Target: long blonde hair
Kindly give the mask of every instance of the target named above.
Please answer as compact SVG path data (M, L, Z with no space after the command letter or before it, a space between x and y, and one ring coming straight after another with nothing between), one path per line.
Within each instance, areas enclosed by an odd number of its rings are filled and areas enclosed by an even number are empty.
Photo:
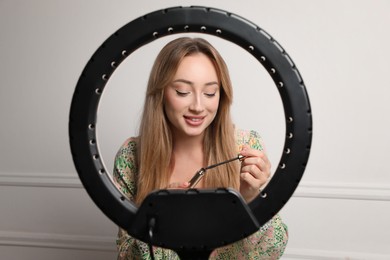
M156 189L162 189L168 186L172 170L172 132L164 110L164 90L171 82L183 58L196 53L202 53L209 57L215 67L221 84L219 108L216 117L206 130L204 140L204 160L208 165L226 160L237 155L234 133L234 128L231 118L230 110L233 95L232 86L227 67L223 59L216 49L206 40L199 38L182 37L169 42L160 52L155 61L150 74L139 132L137 155L139 173L137 183L137 194L135 200L136 204L140 205L147 194ZM209 170L204 179L204 187L209 188L226 187L239 188L239 162L223 165Z

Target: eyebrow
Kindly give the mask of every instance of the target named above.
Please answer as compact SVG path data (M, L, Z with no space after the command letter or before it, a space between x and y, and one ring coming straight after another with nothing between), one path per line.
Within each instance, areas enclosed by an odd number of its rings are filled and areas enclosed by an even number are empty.
M194 86L194 83L188 80L182 79L177 79L172 82L174 83L179 82L187 84L192 86L193 84ZM210 81L212 82L208 82L204 85L207 86L214 85L218 85L219 87L219 83L215 81Z

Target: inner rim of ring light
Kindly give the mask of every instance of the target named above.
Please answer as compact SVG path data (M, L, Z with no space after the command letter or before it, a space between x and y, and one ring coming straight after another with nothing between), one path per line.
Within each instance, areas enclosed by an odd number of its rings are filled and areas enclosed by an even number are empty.
M249 51L268 71L279 90L283 103L287 123L286 132L285 150L290 152L282 154L281 162L272 179L262 194L249 204L259 223L263 224L279 211L291 196L299 182L305 168L310 150L311 140L311 111L303 82L295 65L285 51L271 36L255 25L242 18L220 10L201 7L191 7L185 8L179 7L154 12L139 18L127 24L107 39L95 53L85 68L76 87L72 102L69 125L70 141L73 159L81 180L87 191L98 206L108 217L121 227L126 229L137 210L134 204L125 198L116 188L106 170L100 157L96 137L96 114L101 95L109 78L118 65L133 51L157 38L174 33L183 33L187 32L211 34L232 42ZM96 175L90 173L96 172Z
M136 127L139 123L144 97L144 91L135 92L130 86L145 86L152 63L152 57L156 57L161 48L174 39L181 37L200 37L204 38L217 48L228 65L230 71L236 73L230 73L234 89L234 102L232 108L232 116L234 123L242 129L261 129L261 137L265 140L269 158L272 165L278 165L280 155L283 150L286 123L284 119L284 113L281 99L272 79L262 65L249 53L240 46L213 35L181 33L181 34L167 35L139 48L128 56L115 70L104 88L104 95L99 103L98 114L99 121L96 127L97 137L101 157L105 163L107 171L111 175L114 156L118 150L118 146L112 143L121 144L130 136L137 136ZM261 120L246 120L250 118L257 119L261 110ZM240 64L236 64L237 59L240 59ZM254 104L257 111L252 110ZM147 53L148 60L144 61ZM121 117L115 116L119 112ZM261 128L266 125L265 129Z

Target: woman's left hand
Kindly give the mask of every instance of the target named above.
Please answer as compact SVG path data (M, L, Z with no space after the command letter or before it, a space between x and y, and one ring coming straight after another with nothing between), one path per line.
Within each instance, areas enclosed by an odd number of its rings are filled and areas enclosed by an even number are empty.
M260 189L268 180L271 174L270 172L271 164L265 152L250 148L248 145L245 145L240 153L242 155L246 157L241 162L240 183L240 192L244 199L249 202L259 195Z
M170 183L167 188L168 189L185 189L189 188L190 184L189 182L184 182L182 183L177 182L173 183Z

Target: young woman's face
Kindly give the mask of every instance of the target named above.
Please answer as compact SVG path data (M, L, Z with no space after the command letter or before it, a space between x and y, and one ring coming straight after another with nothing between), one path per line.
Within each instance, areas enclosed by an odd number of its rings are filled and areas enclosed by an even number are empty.
M171 84L167 86L164 97L165 99L164 108L167 116L173 127L173 131L174 137L182 136L187 137L202 136L205 130L211 123L214 119L218 110L220 95L220 85L214 65L206 55L198 53L190 56L185 57L179 65L178 69L172 80Z

